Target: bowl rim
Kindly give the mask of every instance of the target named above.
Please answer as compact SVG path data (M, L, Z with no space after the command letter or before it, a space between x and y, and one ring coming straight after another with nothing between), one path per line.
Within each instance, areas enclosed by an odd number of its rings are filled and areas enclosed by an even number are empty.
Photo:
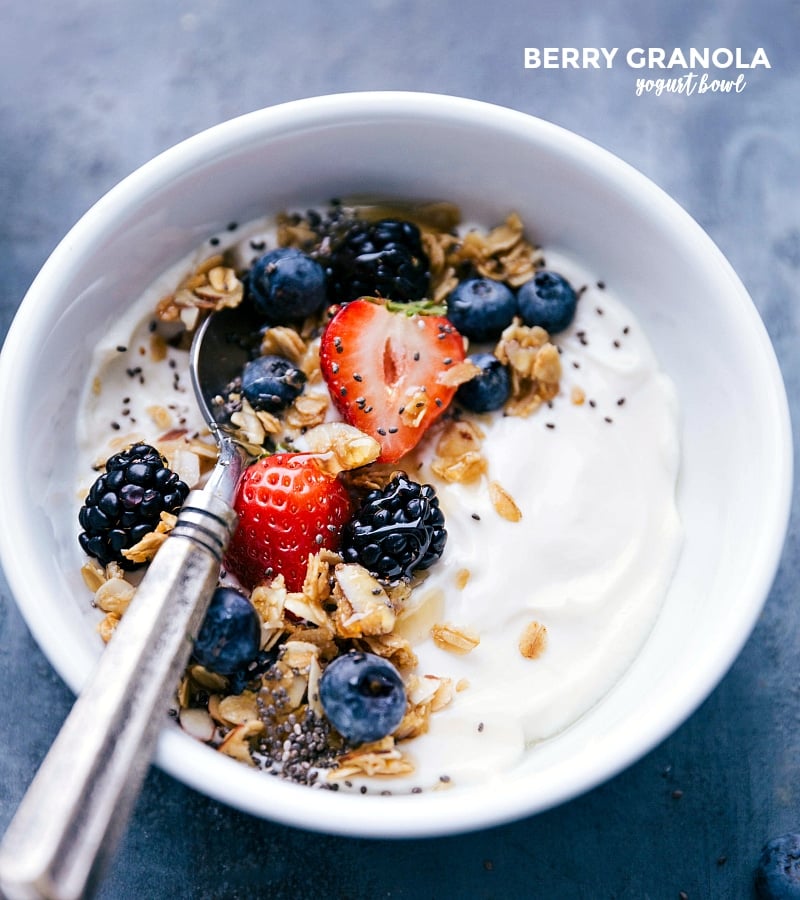
M19 421L23 390L15 385L14 372L26 371L34 347L26 336L35 330L40 311L64 279L64 273L80 267L97 236L186 169L259 141L313 127L376 119L470 123L545 144L620 189L636 191L658 215L680 222L735 292L757 348L771 376L771 416L775 471L774 492L768 500L770 530L762 559L752 577L753 594L730 641L706 658L690 683L682 685L667 710L642 718L635 742L613 741L602 744L592 764L566 780L556 777L535 797L530 797L512 780L491 786L492 803L476 804L474 790L424 793L413 797L394 797L389 808L383 798L318 791L272 779L267 803L260 791L252 790L252 777L265 778L232 760L220 760L228 769L225 779L212 784L203 776L205 747L173 727L162 728L154 763L186 785L241 810L293 826L335 834L368 837L422 837L453 834L508 822L556 806L611 778L653 749L695 711L725 675L750 635L776 575L789 522L793 475L793 450L788 401L778 361L758 311L741 281L711 238L678 203L641 172L592 141L551 122L505 106L448 94L398 91L353 91L294 100L246 113L202 131L161 152L110 189L71 228L45 262L24 297L13 320L0 359L0 421ZM77 693L82 680L57 634L21 598L31 594L31 577L19 564L19 536L9 524L0 525L0 559L14 599L36 642L62 679ZM0 443L0 471L14 471L7 441Z

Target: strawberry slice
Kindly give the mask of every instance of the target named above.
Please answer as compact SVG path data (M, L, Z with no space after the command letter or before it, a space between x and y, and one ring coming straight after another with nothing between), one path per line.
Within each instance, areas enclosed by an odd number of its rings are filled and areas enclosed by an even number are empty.
M323 334L320 349L321 370L334 403L345 421L377 439L381 446L380 462L393 462L415 447L431 424L445 411L457 389L440 384L439 378L453 366L463 361L465 353L462 337L446 317L392 312L383 303L367 298L360 298L341 307L329 322Z
M225 558L225 565L245 587L252 588L282 573L289 592L302 590L309 556L323 548L338 549L342 526L351 518L351 506L348 492L340 480L323 471L310 453L278 453L260 459L247 468L240 480L234 505L239 521Z

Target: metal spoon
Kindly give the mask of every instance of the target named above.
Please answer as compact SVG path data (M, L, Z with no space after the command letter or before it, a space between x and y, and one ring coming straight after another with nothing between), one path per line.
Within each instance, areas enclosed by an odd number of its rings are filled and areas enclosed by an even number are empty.
M214 398L242 369L258 329L247 309L222 310L206 319L194 338L191 353L191 372L198 403L220 450L219 460L204 489L190 492L175 527L154 558L131 603L25 795L0 845L0 893L11 900L37 898L72 900L92 896L125 828L154 752L156 740L217 582L222 556L237 523L232 504L240 474L250 458L215 419Z

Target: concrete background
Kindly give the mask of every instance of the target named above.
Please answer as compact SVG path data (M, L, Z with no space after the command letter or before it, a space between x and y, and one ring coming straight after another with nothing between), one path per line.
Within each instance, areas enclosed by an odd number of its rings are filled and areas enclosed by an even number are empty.
M285 4L238 0L64 0L57 4L2 0L0 35L0 327L4 333L38 267L75 220L115 182L162 149L218 121L272 103L339 90L412 89L464 95L515 107L561 124L615 152L667 190L709 231L750 289L776 347L796 414L800 371L798 324L800 251L800 14L796 3L730 0L715 10L684 0L654 6L628 0L612 0L600 8L577 1L380 0L335 4L298 0ZM677 733L625 773L575 801L523 822L455 838L404 842L349 840L302 833L236 813L153 770L101 897L110 898L491 897L596 898L752 897L752 874L760 848L770 836L800 828L800 780L795 776L800 742L798 535L795 514L777 580L752 637L720 687ZM4 829L73 700L34 643L4 584L0 582L0 829ZM612 71L524 70L524 46L629 47L742 47L746 57L763 46L773 67L744 72L747 88L735 95L635 96L635 80L637 73L618 62Z

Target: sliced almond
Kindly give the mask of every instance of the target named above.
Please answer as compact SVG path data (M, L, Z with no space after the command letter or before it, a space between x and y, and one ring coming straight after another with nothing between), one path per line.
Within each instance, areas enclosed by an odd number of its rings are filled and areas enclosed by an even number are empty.
M396 614L390 598L381 584L363 567L354 563L342 564L335 566L334 575L337 588L335 595L338 604L335 619L337 631L341 636L355 638L367 635L387 634L393 630L396 619Z

